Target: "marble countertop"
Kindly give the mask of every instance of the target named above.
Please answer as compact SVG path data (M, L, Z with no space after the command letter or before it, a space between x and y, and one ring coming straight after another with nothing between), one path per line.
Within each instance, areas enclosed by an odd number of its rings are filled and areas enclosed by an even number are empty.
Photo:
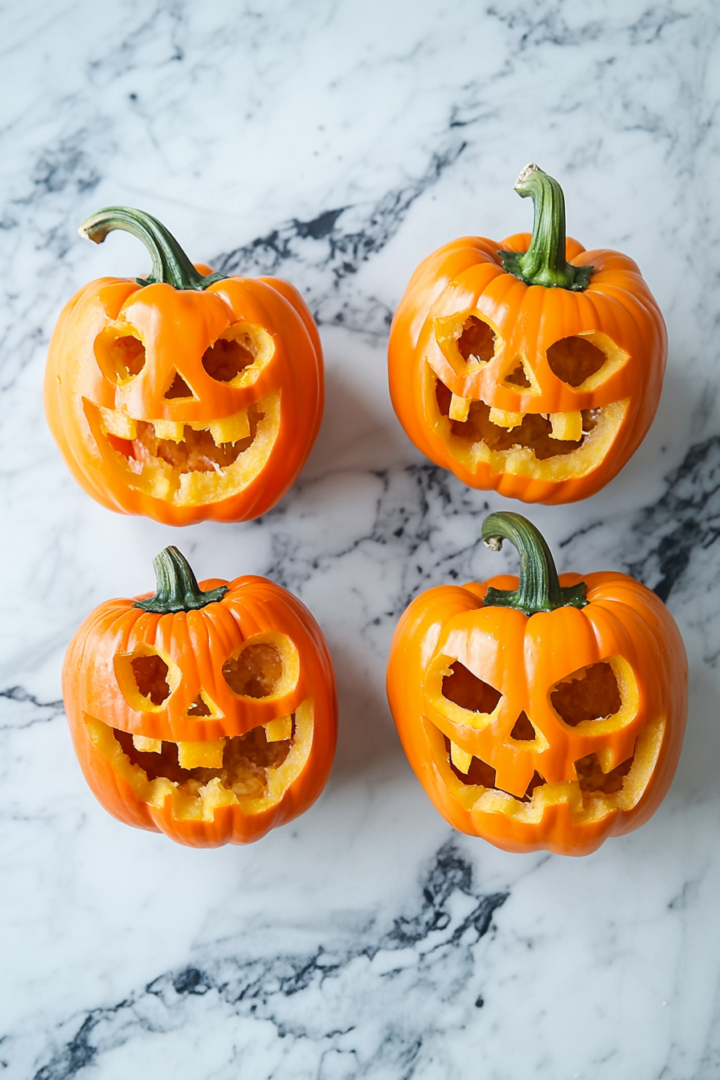
M3 611L0 659L0 1078L47 1080L143 1077L227 1080L475 1079L714 1080L720 1073L720 895L718 479L720 475L719 232L717 181L720 12L713 0L495 0L490 4L356 0L275 0L257 5L29 0L0 14L1 44L2 507ZM681 765L666 801L647 826L583 859L511 855L452 831L428 802L404 758L385 702L384 673L391 631L410 598L429 585L488 576L514 564L512 552L493 556L478 540L487 509L524 507L467 488L416 453L391 411L386 379L387 326L415 263L443 242L470 232L497 238L530 227L530 207L511 190L517 172L530 159L560 179L566 191L569 232L589 247L617 247L637 260L667 317L670 363L658 416L640 451L611 485L584 504L531 510L567 570L627 570L661 593L679 622L690 656L691 710ZM105 511L84 494L67 473L44 423L40 389L49 336L65 299L90 278L146 270L137 240L117 233L100 249L80 240L75 229L88 214L112 202L140 206L164 220L195 259L246 273L277 272L300 287L318 320L326 357L327 401L321 433L299 481L278 507L257 522L175 529ZM60 697L63 650L82 619L100 601L150 589L152 557L169 542L182 546L200 577L262 573L294 591L312 609L329 639L339 683L341 740L328 789L308 814L250 847L195 851L116 823L94 802L73 755Z

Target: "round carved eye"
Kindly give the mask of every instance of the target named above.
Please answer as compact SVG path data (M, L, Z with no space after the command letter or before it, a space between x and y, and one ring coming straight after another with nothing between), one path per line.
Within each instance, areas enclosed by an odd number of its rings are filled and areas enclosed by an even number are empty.
M167 701L181 681L181 670L169 657L150 646L138 645L132 654L116 655L114 659L114 667L117 680L124 698L135 711L156 712L165 708Z
M233 653L225 662L222 673L231 691L237 696L258 699L281 696L294 688L299 674L299 660L294 645L285 635L272 631L251 639Z
M444 677L442 684L442 692L443 696L465 710L487 714L492 713L503 696L493 687L476 676L459 661L455 661L450 668L451 674Z
M250 385L259 376L260 372L273 355L274 347L272 339L268 333L260 327L249 324L237 324L231 327L206 350L202 359L204 369L211 378L235 387Z
M588 391L594 389L622 367L629 358L629 354L622 350L606 335L595 332L584 336L570 336L559 340L547 349L547 359L552 372L561 380L573 388Z
M96 358L103 375L110 381L119 386L127 385L143 371L146 361L146 351L142 340L131 332L120 336L115 328L106 328L96 338L94 348Z

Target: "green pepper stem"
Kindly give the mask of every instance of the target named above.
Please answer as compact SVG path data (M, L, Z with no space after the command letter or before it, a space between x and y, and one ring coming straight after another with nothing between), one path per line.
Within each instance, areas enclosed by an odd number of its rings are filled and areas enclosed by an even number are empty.
M564 197L561 185L532 162L521 171L514 189L522 197L531 197L533 201L534 219L532 238L527 252L522 253L506 251L497 252L504 269L529 285L564 288L573 291L581 291L588 287L593 267L589 266L577 267L566 260L566 230Z
M202 591L192 570L187 561L176 547L169 546L156 556L153 562L155 571L157 592L153 597L135 602L134 606L154 613L163 614L200 609L212 603L220 601L228 590L228 586L221 586L209 591Z
M217 272L204 277L195 268L177 241L163 224L149 214L133 208L118 206L104 208L87 219L79 228L80 235L98 244L103 242L108 233L114 230L127 231L142 241L152 257L152 269L147 279L135 279L143 286L161 282L180 290L203 290L216 281L223 279L227 276Z
M547 612L566 606L581 608L587 605L585 582L565 587L560 585L554 560L545 539L533 524L522 516L511 512L497 512L488 516L483 523L482 536L484 544L493 550L500 550L503 540L507 539L517 548L520 558L519 588L514 591L488 588L484 601L485 606L513 607L530 616L539 612Z

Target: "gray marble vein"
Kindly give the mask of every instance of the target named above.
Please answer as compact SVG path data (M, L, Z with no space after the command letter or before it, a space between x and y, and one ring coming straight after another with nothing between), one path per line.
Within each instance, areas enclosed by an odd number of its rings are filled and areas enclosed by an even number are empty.
M9 1080L166 1078L507 1080L521 1075L573 1080L714 1080L720 1067L720 936L717 932L720 600L718 546L720 239L717 192L720 11L714 0L511 0L403 5L349 0L276 0L258 5L160 0L150 4L34 1L0 11L0 391L0 481L4 616L0 623L0 1076ZM501 507L527 512L547 534L561 570L630 572L665 599L681 627L690 658L691 712L679 773L664 804L647 826L582 860L510 855L452 832L425 798L400 749L384 697L385 662L394 625L409 601L427 587L513 570L513 551L492 554L478 540L483 517ZM255 523L175 529L112 514L95 505L69 477L46 429L40 400L43 366L53 325L66 299L92 277L146 273L146 255L133 238L114 233L101 248L79 240L75 229L90 213L112 202L140 206L163 219L193 258L229 273L285 275L303 292L320 325L327 372L327 409L317 443L298 482L279 505ZM466 233L500 238L530 228L530 208L511 191L516 174L531 159L559 178L566 191L569 233L590 247L616 247L637 259L666 316L671 350L657 421L637 454L608 489L574 507L525 507L464 486L417 454L394 417L387 392L386 341L391 315L417 262L440 244ZM152 557L169 542L182 547L200 577L263 573L299 594L327 634L337 672L341 707L339 753L327 791L305 816L249 848L194 852L114 822L95 803L74 760L60 698L61 660L72 633L96 603L150 589Z

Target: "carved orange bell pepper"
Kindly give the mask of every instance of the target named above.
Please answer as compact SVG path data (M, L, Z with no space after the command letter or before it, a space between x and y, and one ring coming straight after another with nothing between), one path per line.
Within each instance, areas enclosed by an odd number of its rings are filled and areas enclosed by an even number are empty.
M454 827L512 852L544 849L570 855L588 854L608 837L635 830L655 812L670 785L680 753L687 712L687 662L682 639L671 614L655 594L623 573L558 574L546 543L531 523L513 513L494 513L483 523L483 539L494 549L507 537L520 552L520 576L501 575L483 583L441 586L427 591L412 602L397 625L391 648L387 679L388 700L407 757L433 804Z
M480 237L464 237L440 248L418 266L396 311L389 340L389 379L393 406L408 436L434 463L453 471L465 484L529 502L564 503L588 497L608 483L631 457L648 431L659 402L667 354L666 330L660 311L634 260L612 250L586 251L576 240L566 239L564 200L560 184L532 164L523 171L514 190L533 199L535 212L533 236L522 232L499 242Z
M119 820L138 827L162 832L179 843L200 847L250 842L304 812L321 793L331 769L336 741L337 711L333 668L326 642L313 616L291 593L261 576L244 576L229 582L213 579L198 584L187 562L176 548L169 547L156 558L157 592L154 596L109 600L92 612L77 631L66 653L63 671L63 697L75 749L87 782L102 805Z
M147 279L102 278L83 287L64 308L51 339L45 382L45 404L49 426L73 475L88 493L109 509L147 516L168 524L183 525L203 520L236 521L258 517L275 504L294 482L316 438L323 411L323 364L316 323L295 287L278 278L227 277L201 265L193 266L170 233L148 213L114 206L87 219L80 232L99 244L112 229L128 230L144 242L152 257L152 272Z

